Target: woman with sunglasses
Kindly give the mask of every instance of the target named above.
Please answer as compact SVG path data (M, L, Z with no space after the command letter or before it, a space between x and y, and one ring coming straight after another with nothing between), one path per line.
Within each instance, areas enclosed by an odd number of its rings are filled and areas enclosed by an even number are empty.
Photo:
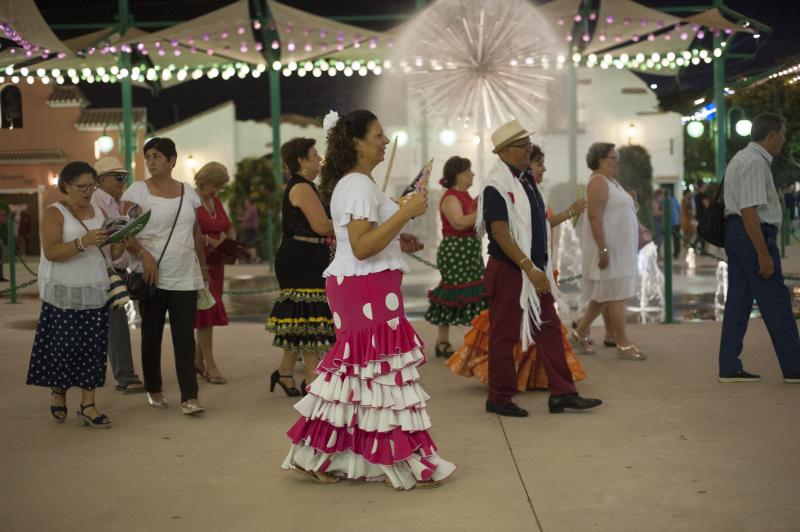
M50 412L57 422L63 423L67 416L66 393L71 386L81 388L80 408L77 413L79 422L93 428L111 428L111 419L99 412L95 404L95 390L105 384L107 343L109 318L107 302L109 285L105 259L100 250L107 236L102 227L104 219L102 212L90 205L95 186L96 172L87 162L71 162L61 170L58 180L58 188L66 197L45 209L41 231L42 251L38 275L38 282L42 305L35 336L26 383L51 388L52 402ZM114 255L121 254L122 250L114 247Z

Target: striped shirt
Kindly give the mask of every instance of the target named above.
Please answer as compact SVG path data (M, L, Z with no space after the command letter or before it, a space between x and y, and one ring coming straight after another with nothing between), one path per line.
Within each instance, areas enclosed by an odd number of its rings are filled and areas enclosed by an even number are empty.
M781 206L771 171L772 156L760 145L751 141L747 146L734 155L726 168L724 186L725 217L733 214L740 215L743 208L756 207L761 222L775 226L780 226L782 219Z

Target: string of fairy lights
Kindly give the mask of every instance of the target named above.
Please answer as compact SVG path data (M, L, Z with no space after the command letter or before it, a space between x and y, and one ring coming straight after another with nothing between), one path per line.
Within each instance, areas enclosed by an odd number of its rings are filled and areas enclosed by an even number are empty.
M242 79L249 77L257 78L264 74L268 68L281 72L283 76L315 77L343 75L347 77L377 75L398 70L391 60L352 60L318 59L314 60L251 64L244 62L212 62L202 65L150 65L143 63L128 69L113 65L109 67L55 68L16 67L12 64L0 70L0 84L8 80L15 84L25 81L31 85L35 82L60 84L85 82L90 83L115 83L129 76L133 81L142 83L149 82L207 78L228 80L235 77ZM565 54L521 57L509 60L510 67L522 69L529 68L562 70L570 59L575 66L606 69L630 69L645 72L658 72L665 69L673 69L711 63L713 58L722 56L722 48L712 50L698 49L675 52L644 54L573 54L570 58ZM399 70L407 73L424 67L433 70L448 70L449 66L432 59L422 64L418 58L398 61Z
M271 68L286 77L363 76L395 72L409 73L424 70L451 70L447 62L434 58L411 57L394 61L377 59L337 59L325 58L267 63L260 54L266 47L284 52L290 56L303 52L320 56L355 49L394 48L394 40L357 32L349 33L335 29L300 27L289 21L280 25L271 22L266 25L273 32L280 30L282 36L264 44L255 38L263 25L259 20L237 23L225 30L205 31L166 38L118 43L104 41L79 50L72 55L53 51L26 40L7 23L0 23L0 29L13 44L4 50L8 56L19 55L19 62L0 69L0 83L40 82L45 84L114 83L127 78L139 83L168 82L207 79L258 78ZM562 70L570 61L576 66L605 69L626 69L653 74L710 63L724 53L725 42L712 50L698 46L688 50L646 53L557 54L527 55L510 59L509 66L523 73L527 70ZM698 43L708 34L729 34L730 30L713 29L685 21L669 22L658 19L616 18L593 12L585 16L598 23L595 38L600 42L618 43L628 40L635 42L659 39L681 41L698 39ZM113 64L116 54L128 54L135 65L128 69ZM108 55L109 66L81 66L80 62ZM222 59L231 52L254 55L252 61ZM557 27L569 28L571 20L560 18L556 21ZM592 37L586 34L579 37L586 41ZM574 20L580 23L582 15L575 15ZM35 60L45 60L37 66ZM64 60L64 67L56 66Z

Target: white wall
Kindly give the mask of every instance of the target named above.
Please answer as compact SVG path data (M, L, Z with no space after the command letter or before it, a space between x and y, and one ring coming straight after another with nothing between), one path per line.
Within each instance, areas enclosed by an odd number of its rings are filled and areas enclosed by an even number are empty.
M235 154L236 161L249 157L259 157L272 152L272 126L268 123L250 120L246 121L235 121L235 135L236 139ZM325 146L325 141L322 128L318 126L301 126L283 122L281 126L281 144L295 137L302 137L311 138L317 141L316 148L320 154L324 156Z
M154 136L169 137L175 142L178 154L178 160L173 177L194 184L193 177L195 172L204 164L213 161L218 162L226 166L232 175L235 171L235 164L237 160L235 154L236 137L235 132L235 107L233 102L228 102L210 110L156 132ZM191 154L192 162L188 161Z

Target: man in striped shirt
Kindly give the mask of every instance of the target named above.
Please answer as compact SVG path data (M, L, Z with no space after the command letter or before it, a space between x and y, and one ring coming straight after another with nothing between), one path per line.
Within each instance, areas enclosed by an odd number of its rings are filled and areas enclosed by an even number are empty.
M800 338L792 311L790 293L784 282L776 239L782 218L781 206L771 171L772 158L780 154L785 138L785 123L782 117L769 113L763 113L754 119L751 132L751 142L733 157L727 167L724 182L725 221L724 244L728 259L728 291L722 329L719 357L719 382L756 382L762 380L760 376L744 371L740 358L753 300L757 303L773 344L786 383L800 383Z

